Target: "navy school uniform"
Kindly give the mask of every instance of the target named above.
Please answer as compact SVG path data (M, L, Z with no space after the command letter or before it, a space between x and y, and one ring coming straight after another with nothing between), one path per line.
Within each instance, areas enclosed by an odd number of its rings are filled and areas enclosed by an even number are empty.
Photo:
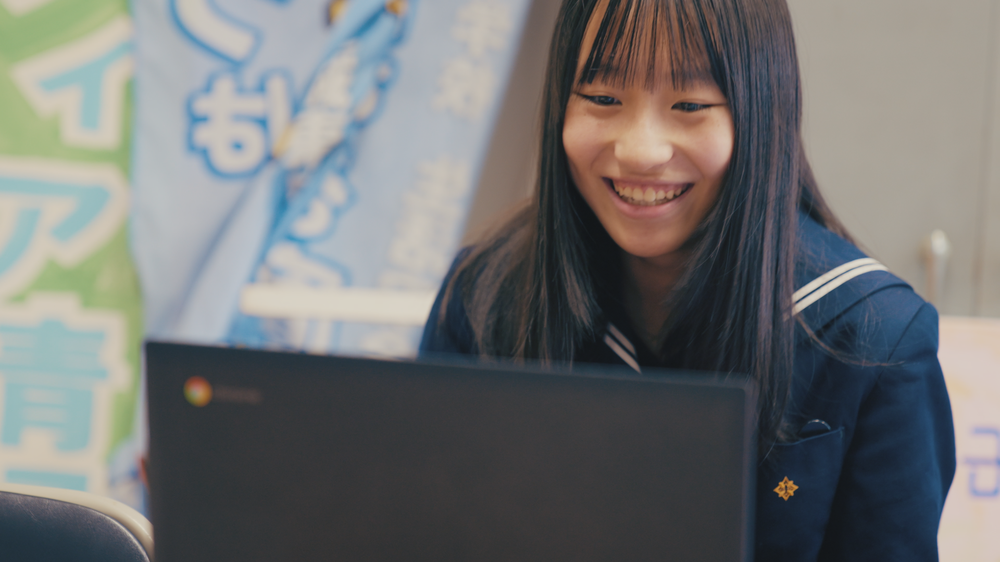
M756 499L756 561L937 561L937 532L942 508L956 469L954 434L949 400L937 354L938 318L935 309L916 295L908 285L851 244L807 218L800 219L800 257L796 269L795 311L813 333L812 338L801 325L797 326L793 388L785 419L799 433L796 441L776 445L758 465ZM661 363L632 333L622 309L603 312L608 321L604 334L582 349L575 361L628 365L638 371ZM443 294L438 295L422 338L421 353L476 354L474 339L458 290L447 304L445 323L438 323Z

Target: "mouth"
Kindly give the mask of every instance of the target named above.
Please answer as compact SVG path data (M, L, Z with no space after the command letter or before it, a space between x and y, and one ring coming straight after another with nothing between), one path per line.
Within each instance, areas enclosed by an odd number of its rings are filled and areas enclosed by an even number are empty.
M606 179L612 188L625 203L638 206L655 206L665 204L683 195L693 187L693 183L664 185L639 184Z

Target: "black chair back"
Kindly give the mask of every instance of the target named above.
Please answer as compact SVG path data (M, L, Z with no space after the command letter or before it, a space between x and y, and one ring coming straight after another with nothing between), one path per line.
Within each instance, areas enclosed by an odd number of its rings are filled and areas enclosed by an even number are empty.
M7 491L0 491L0 560L7 562L150 562L150 558L136 537L120 523L105 514L83 506L47 498L24 495Z

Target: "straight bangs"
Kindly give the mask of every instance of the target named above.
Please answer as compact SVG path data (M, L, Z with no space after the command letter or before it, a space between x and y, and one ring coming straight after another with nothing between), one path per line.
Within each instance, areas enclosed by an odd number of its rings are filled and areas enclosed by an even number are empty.
M718 47L713 39L719 35L713 28L715 18L707 17L702 13L705 9L688 0L607 0L597 33L578 78L578 85L599 80L615 87L641 87L647 90L654 90L668 80L675 89L683 89L693 83L713 82L725 91ZM595 18L601 9L599 4L594 13Z

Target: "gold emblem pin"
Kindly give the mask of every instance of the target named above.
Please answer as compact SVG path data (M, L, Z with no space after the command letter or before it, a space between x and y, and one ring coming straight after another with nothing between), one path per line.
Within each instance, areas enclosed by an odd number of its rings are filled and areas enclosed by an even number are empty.
M786 501L795 494L793 493L800 488L793 483L795 482L791 480L790 481L786 475L783 480L773 491L777 493L779 497Z

